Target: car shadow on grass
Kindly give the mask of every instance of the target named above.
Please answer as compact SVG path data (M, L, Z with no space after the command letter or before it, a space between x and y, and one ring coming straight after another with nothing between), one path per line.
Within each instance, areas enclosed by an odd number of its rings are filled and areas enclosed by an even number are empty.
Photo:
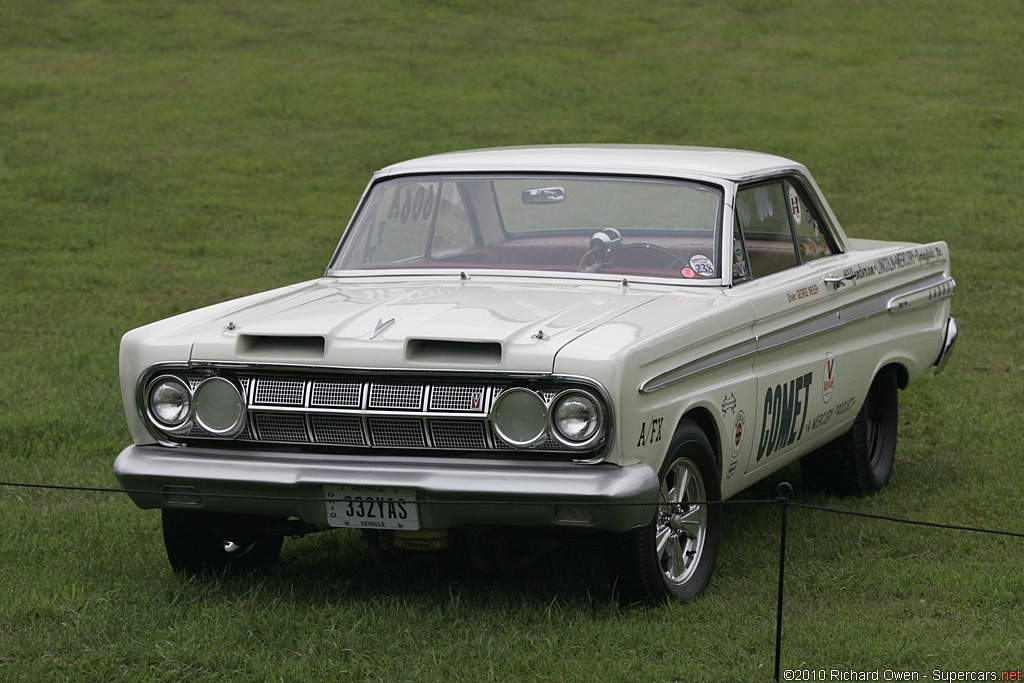
M391 597L411 597L446 605L456 598L463 604L489 605L496 601L560 603L565 605L590 606L607 604L614 601L613 587L608 577L603 553L597 547L584 547L521 534L496 536L474 546L435 551L404 550L383 552L363 541L358 532L339 530L286 541L280 562L265 576L268 581L280 583L292 595L318 604L326 600L360 600Z
M358 531L334 530L285 541L281 558L273 568L245 577L222 574L201 576L198 581L212 581L229 590L245 590L254 580L305 605L399 598L413 599L436 605L449 605L454 601L467 606L492 606L496 603L515 604L555 604L592 610L616 604L614 585L609 576L601 541L597 536L581 543L518 531L475 539L472 544L462 543L445 550L383 550L378 543L367 543ZM725 582L741 581L776 565L780 524L779 504L775 501L780 483L792 483L791 499L821 505L835 498L804 488L798 465L789 466L747 489L727 504L723 517L722 544L716 576L708 590L713 594Z

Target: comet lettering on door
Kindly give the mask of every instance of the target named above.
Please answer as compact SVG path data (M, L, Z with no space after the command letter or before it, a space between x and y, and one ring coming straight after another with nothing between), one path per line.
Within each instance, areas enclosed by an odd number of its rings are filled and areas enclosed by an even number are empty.
M760 437L757 457L758 461L800 440L802 436L807 415L809 394L810 387L813 381L813 373L808 373L768 389L765 394Z

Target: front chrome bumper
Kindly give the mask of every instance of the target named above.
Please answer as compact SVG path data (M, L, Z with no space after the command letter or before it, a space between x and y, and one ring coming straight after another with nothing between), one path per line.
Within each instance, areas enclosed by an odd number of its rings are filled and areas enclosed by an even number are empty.
M622 466L607 464L548 463L437 458L302 454L188 447L175 448L154 445L127 447L114 462L114 474L139 508L189 508L215 511L293 516L314 525L327 525L324 485L339 484L416 489L422 529L443 529L460 525L561 526L621 532L645 524L651 520L660 489L655 471L645 463ZM589 506L590 520L567 520L555 513L557 506Z

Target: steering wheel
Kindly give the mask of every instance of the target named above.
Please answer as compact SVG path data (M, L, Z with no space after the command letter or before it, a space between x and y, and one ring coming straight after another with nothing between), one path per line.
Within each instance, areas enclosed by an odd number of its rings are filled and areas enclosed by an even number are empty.
M658 254L667 258L667 260L661 269L649 264L644 264L645 267L650 267L653 269L658 269L671 270L677 263L680 267L684 267L688 264L686 260L663 247L650 243L638 242L623 245L610 253L608 263L598 267L612 266L618 257L628 251L648 250ZM579 269L581 271L591 266L593 262L592 252L588 252L581 263Z
M620 255L625 251L645 249L664 255L669 259L664 267L666 270L671 269L673 265L678 264L681 266L687 266L687 261L663 247L654 244L639 242L624 245L618 250L611 255L611 260L614 262L616 256Z

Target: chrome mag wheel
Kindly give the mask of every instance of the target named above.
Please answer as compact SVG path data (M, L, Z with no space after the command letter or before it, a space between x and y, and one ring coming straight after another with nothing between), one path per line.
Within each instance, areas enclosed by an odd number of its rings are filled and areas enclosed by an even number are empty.
M720 474L712 447L704 432L692 421L683 419L677 427L659 472L660 490L658 502L650 523L613 538L609 550L609 570L620 602L625 605L639 603L655 605L671 600L686 601L698 596L709 584L716 562L722 518L721 493L718 478Z
M661 504L658 508L655 531L655 547L659 565L667 581L677 586L688 582L699 565L706 537L708 516L707 505L692 503L705 501L705 489L699 469L690 459L684 457L677 460L671 465L662 482L660 498Z

